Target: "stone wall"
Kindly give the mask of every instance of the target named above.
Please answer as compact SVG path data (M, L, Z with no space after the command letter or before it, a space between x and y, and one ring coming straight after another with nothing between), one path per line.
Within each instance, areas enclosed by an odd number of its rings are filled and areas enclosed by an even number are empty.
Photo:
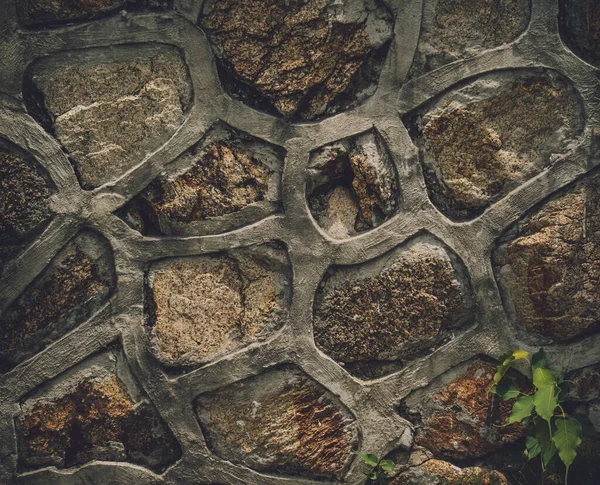
M510 456L522 448L523 430L518 426L499 428L511 407L488 396L496 357L508 349L545 347L554 370L571 376L575 388L569 406L587 415L600 431L600 184L596 167L600 159L600 8L595 0L2 0L0 19L0 484L125 484L270 485L363 484L367 478L357 452L375 453L398 462L393 484L537 484L535 467L519 477L509 469ZM586 437L572 484L598 484L598 439ZM516 370L509 378L524 390L529 382Z

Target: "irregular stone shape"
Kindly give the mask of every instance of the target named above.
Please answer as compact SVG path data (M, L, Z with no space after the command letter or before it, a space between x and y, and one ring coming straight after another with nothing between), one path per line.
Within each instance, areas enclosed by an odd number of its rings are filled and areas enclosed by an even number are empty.
M470 288L464 270L434 238L419 238L375 260L358 266L336 267L329 271L316 297L315 306L314 333L315 342L320 349L336 360L347 364L350 371L356 371L370 377L368 368L373 362L397 360L404 362L428 349L439 345L450 336L453 330L467 325L472 319ZM365 369L356 368L356 364L366 364Z
M443 97L425 113L418 126L423 126L421 134L417 141L421 149L429 195L436 206L446 215L454 219L468 219L481 214L485 208L552 163L552 154L567 152L568 146L582 129L582 110L577 93L565 80L554 73L542 71L517 75L506 73L489 75Z
M59 468L69 468L96 460L116 462L128 462L147 467L161 473L180 456L180 446L153 406L144 400L136 402L122 381L115 372L95 367L81 375L75 376L55 390L50 397L42 396L22 404L22 414L16 420L19 453L18 466L21 472L51 466Z
M55 25L69 22L91 20L124 9L134 9L147 7L153 10L165 10L170 6L171 0L19 0L16 5L20 23L27 26Z
M416 77L456 60L472 57L482 52L514 41L523 33L527 26L530 14L530 0L425 0L419 43L410 72L410 77Z
M477 359L449 371L438 378L425 388L414 391L400 404L401 413L407 416L416 426L415 443L432 451L437 457L460 460L480 457L500 449L504 444L513 442L522 437L523 431L518 422L506 427L498 426L504 424L511 411L514 399L504 402L488 392L493 384L493 376L496 370L495 365L485 360ZM515 372L508 375L508 379L513 381L524 393L529 390L528 380Z
M37 163L32 157L11 143L0 138L0 270L3 262L18 252L22 246L40 231L53 213L48 206L48 198L55 192L55 187L44 170Z
M130 226L144 234L189 235L197 233L223 232L257 220L276 211L280 205L280 190L284 151L260 140L227 127L218 126L210 131L204 138L173 163L173 167L155 179L121 211L120 215Z
M385 53L392 35L393 18L389 12L378 0L353 0L342 2L331 0L254 0L246 2L235 0L208 0L198 21L213 43L213 49L221 65L221 77L226 90L255 107L273 109L285 117L307 120L353 106L374 92Z
M331 236L337 239L346 238L380 225L394 214L399 204L399 191L396 171L383 141L375 132L371 131L352 138L348 138L322 148L312 153L309 168L309 179L307 187L307 194L310 210L317 223Z
M435 485L510 485L509 481L501 472L477 466L461 468L449 462L435 459L431 459L417 467L412 467L408 470L392 480L389 485L422 485L426 484Z
M600 202L600 181L597 177L580 182L563 193L550 199L540 208L516 224L502 237L494 254L496 277L503 294L506 309L514 326L524 332L523 337L535 340L536 345L550 341L563 342L600 329L600 300L597 289L600 283L600 227L598 223Z
M594 0L560 0L560 25L561 35L566 44L579 56L588 62L596 66L600 66L600 4Z
M241 464L262 472L273 472L318 477L339 477L352 457L352 451L356 438L356 430L351 414L340 405L330 393L295 367L282 367L228 386L220 390L202 395L196 400L195 407L209 446L222 458Z
M30 112L53 133L68 153L83 188L94 188L114 180L139 163L149 154L161 146L171 137L182 122L190 101L191 88L186 66L176 48L161 46L141 46L114 47L109 51L100 49L42 60L29 69L33 76L26 81L26 99Z
M81 233L59 252L44 271L25 290L22 295L11 304L0 317L0 371L5 372L23 360L32 356L53 341L61 337L85 320L107 300L112 292L115 284L115 279L111 250L107 242L94 233L85 231Z
M149 326L151 326L154 349L161 361L167 365L181 366L204 363L256 340L263 340L282 324L286 316L290 291L290 272L286 251L278 246L266 245L212 255L172 259L156 263L151 268L148 275Z

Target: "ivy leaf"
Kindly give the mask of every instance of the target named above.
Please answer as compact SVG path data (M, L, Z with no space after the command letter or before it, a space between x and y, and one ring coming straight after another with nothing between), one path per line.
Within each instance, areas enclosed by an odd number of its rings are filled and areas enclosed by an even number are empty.
M518 399L514 403L512 408L511 413L506 422L509 424L522 421L524 419L530 416L533 410L534 406L533 400L533 396L523 396Z
M545 469L550 461L557 451L554 443L551 438L549 424L541 419L535 419L535 437L540 445L541 451L540 455L543 468Z
M362 459L364 463L372 467L376 467L379 462L377 455L373 454L366 454L360 453L359 455L361 459Z
M382 460L379 464L382 470L387 472L389 471L393 471L395 467L395 463L393 461L389 460Z
M541 453L541 446L537 439L532 436L528 436L525 443L526 447L525 453L528 459L529 460L533 459Z
M531 366L532 364L532 370L534 373L536 369L541 367L545 367L547 365L548 359L547 355L543 349L544 348L540 348L539 351L532 355Z
M516 360L525 359L529 356L529 352L522 350L517 350L513 352L514 359Z
M508 400L519 396L520 392L519 388L511 381L505 381L498 384L491 389L491 391L501 397L504 402Z
M533 397L533 401L537 414L543 419L549 422L554 415L554 411L558 405L558 395L556 386L545 386L538 389Z
M557 448L560 459L565 464L567 476L570 466L573 462L577 454L577 449L582 441L582 427L578 420L570 416L560 416L555 419L556 430L551 438Z
M533 374L533 380L534 386L540 389L544 387L553 386L556 384L556 379L554 375L551 371L547 369L542 367L538 367Z

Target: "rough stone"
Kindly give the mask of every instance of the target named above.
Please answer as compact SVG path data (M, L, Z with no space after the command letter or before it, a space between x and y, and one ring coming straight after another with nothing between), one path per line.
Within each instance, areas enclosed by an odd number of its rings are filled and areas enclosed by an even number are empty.
M597 290L600 281L600 243L599 208L600 180L596 177L581 182L548 201L540 208L516 224L503 236L494 255L497 279L503 293L505 306L514 325L538 344L548 340L563 342L597 330L600 326L600 301Z
M596 66L600 66L600 4L593 0L560 0L561 9L560 14L561 34L563 39L572 50L586 61Z
M431 459L417 467L412 467L407 471L402 473L391 481L389 485L509 485L509 481L501 472L481 467L469 467L461 468L449 462L435 459Z
M409 360L425 350L440 344L452 331L467 324L472 319L470 289L462 274L458 274L451 257L438 243L418 239L362 266L337 267L329 272L316 297L315 306L314 337L318 347L333 358L344 363L367 363L375 361Z
M417 141L421 146L429 194L436 206L445 214L455 219L470 218L480 214L485 208L552 163L553 154L564 153L581 129L582 110L576 92L561 78L549 71L516 76L510 73L483 78L443 97L422 118L422 138Z
M46 221L51 217L52 213L48 205L48 199L55 190L54 186L47 175L32 157L8 142L0 138L0 270L2 263L20 250L24 244L40 231Z
M251 342L264 339L282 324L285 318L289 296L289 272L287 256L284 249L267 245L222 254L173 259L153 264L148 276L149 321L155 350L163 364L179 366L204 363Z
M284 116L299 119L310 119L349 107L374 92L384 52L391 37L393 21L390 13L375 0L356 0L341 2L330 0L255 0L244 2L233 0L213 0L206 3L199 20L213 44L214 51L221 64L221 74L226 88L254 106L268 105ZM233 78L235 82L228 82L228 78Z
M510 413L514 399L504 402L488 392L493 384L495 365L485 360L477 359L449 371L425 388L412 392L400 405L401 413L410 418L416 426L416 434L415 443L432 451L437 458L461 460L481 457L498 450L505 444L513 442L522 437L523 433L521 426L517 423L501 428ZM507 376L523 391L528 391L528 381L516 373Z
M5 311L0 317L0 371L5 372L23 360L32 356L53 341L61 337L86 319L106 301L112 292L115 282L111 251L106 242L94 233L82 232L77 236L52 260L50 264Z
M30 111L54 134L68 153L83 187L87 189L94 188L114 180L136 165L170 138L182 122L190 100L190 86L186 67L177 50L165 47L138 47L134 50L117 49L111 54L98 51L95 56L81 57L80 62L72 62L67 65L51 64L52 59L38 69L34 65L30 91L27 96Z
M399 204L399 190L396 172L384 143L376 133L371 131L352 138L345 139L322 148L312 153L309 168L309 179L307 189L308 201L311 212L318 224L331 236L337 239L343 239L378 226L394 214Z
M221 457L263 472L273 472L318 477L339 477L351 458L356 436L356 430L351 416L325 389L294 367L282 367L228 386L218 391L201 395L196 401L196 411L210 446Z
M417 77L424 73L438 68L445 64L474 56L482 52L516 40L527 27L530 13L530 4L528 0L425 0L424 5L422 25L418 48L411 68L410 77Z

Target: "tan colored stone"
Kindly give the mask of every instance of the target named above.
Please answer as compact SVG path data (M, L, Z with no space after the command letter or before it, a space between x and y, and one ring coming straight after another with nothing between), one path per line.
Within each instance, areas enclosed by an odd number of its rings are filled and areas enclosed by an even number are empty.
M449 462L435 459L427 460L423 465L402 474L390 482L390 485L419 485L425 483L430 483L438 485L509 485L509 482L503 474L498 471L480 467L471 467L461 468Z

